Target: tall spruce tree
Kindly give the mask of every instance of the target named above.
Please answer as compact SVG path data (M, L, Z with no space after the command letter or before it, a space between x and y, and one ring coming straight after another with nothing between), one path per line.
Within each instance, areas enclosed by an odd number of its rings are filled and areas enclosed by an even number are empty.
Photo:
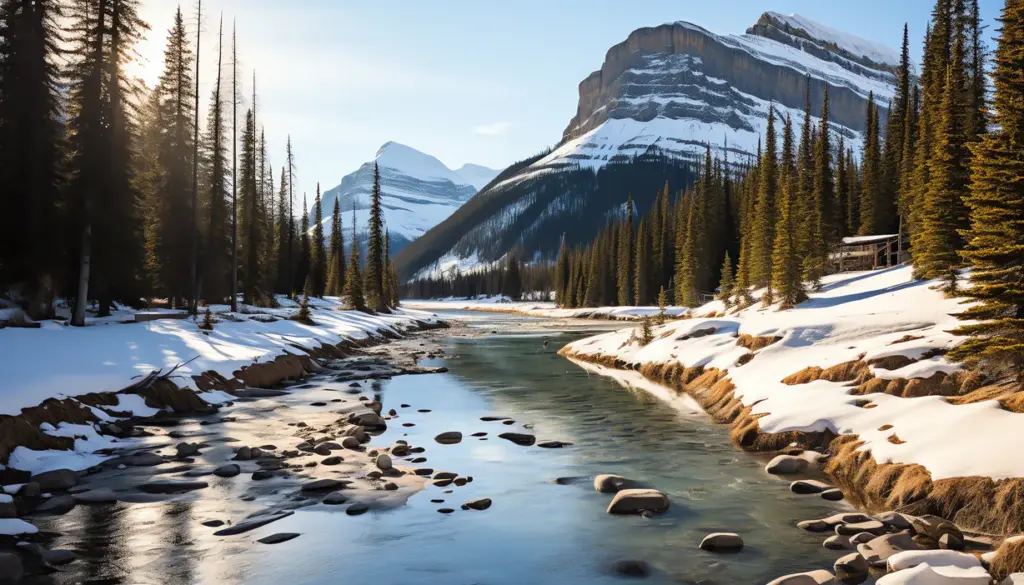
M554 288L556 305L560 307L567 306L567 297L566 293L569 280L569 272L570 268L569 264L568 249L565 238L563 233L561 241L559 252L557 257L554 278ZM620 302L620 305L625 304Z
M363 293L363 278L360 264L361 264L359 247L357 233L355 204L353 202L352 219L352 232L349 264L346 270L346 277L343 295L347 298L348 306L352 309L361 311L366 310L366 305Z
M328 259L328 274L325 295L338 296L342 294L345 280L345 261L343 231L340 215L340 198L335 198L332 214L331 232L329 246L327 253Z
M381 190L379 169L375 162L373 185L371 195L368 230L367 253L365 276L365 292L367 305L371 310L379 312L387 310L383 284L384 261L383 257L383 219L381 203Z
M873 92L870 92L865 117L865 128L863 149L862 178L859 212L860 220L858 231L859 235L878 235L884 231L885 213L884 196L882 192L881 176L879 144L878 110L875 104Z
M632 300L632 281L634 256L633 249L635 237L633 226L633 203L632 196L628 195L626 203L626 216L620 225L619 244L617 262L617 301L620 306L629 305Z
M716 297L726 305L727 309L731 304L731 300L735 283L734 278L732 262L728 250L726 250L722 266L718 291Z
M64 134L59 120L61 99L60 76L55 59L60 52L59 46L64 40L59 29L59 21L65 14L64 3L57 0L5 0L0 7L0 134L0 185L0 209L5 210L0 216L0 287L8 291L7 285L22 284L22 304L32 318L50 317L60 271L62 242L58 207L62 178L61 163Z
M757 195L754 214L749 269L750 282L757 287L765 287L770 284L772 276L772 254L775 232L777 176L776 139L774 121L775 115L774 104L770 104L764 148L761 158L759 171Z
M966 202L971 214L971 225L964 257L972 268L972 286L963 291L965 295L978 302L962 314L962 318L981 321L961 328L956 333L973 336L952 351L949 357L985 367L994 372L1012 374L1018 384L1024 383L1024 184L1021 179L1024 175L1024 0L1008 0L1000 13L1001 33L994 55L992 133L983 135L973 148L974 156L971 166L971 182Z
M649 259L650 249L650 242L647 236L645 226L645 220L641 219L636 234L636 242L634 246L635 255L634 266L634 305L641 306L649 304L651 300L649 288L650 278L650 263Z
M262 238L259 208L259 194L255 175L257 151L253 109L248 109L245 115L245 124L241 140L241 151L240 164L242 173L239 182L239 202L241 214L240 221L242 236L240 247L245 262L242 275L243 285L243 303L254 306L262 301L260 287L261 280L259 254Z
M839 215L835 198L835 184L831 160L832 149L830 136L828 91L826 86L824 93L820 123L814 146L813 163L813 186L809 209L808 220L811 236L810 245L806 250L803 265L803 278L816 287L828 269L828 257L840 237L839 225Z
M219 31L217 75L207 121L204 150L205 154L205 183L207 215L202 260L202 293L212 302L222 302L229 292L227 275L230 264L228 227L229 223L227 193L228 186L226 137L224 103L222 98L223 24L221 19Z
M968 227L967 212L962 198L969 181L969 157L966 121L966 73L963 56L965 34L961 30L955 34L953 50L947 65L945 89L934 138L934 151L930 164L930 181L925 199L919 239L915 244L915 262L918 275L927 278L944 278L947 293L955 292L957 287L957 269L960 263L958 254L963 245L962 231Z
M178 6L169 35L164 57L165 65L158 87L159 105L156 123L161 130L158 151L160 173L158 185L159 247L156 252L160 259L160 272L156 277L160 292L170 299L173 306L184 306L185 299L192 297L191 259L185 251L190 249L192 241L192 214L191 203L193 159L193 132L196 124L193 100L194 84L192 70L194 55L189 43L182 12Z
M309 223L309 217L306 194L304 192L302 211L298 233L297 242L298 253L295 274L295 290L304 290L307 275L310 269L310 259L311 255L310 248Z
M293 218L289 214L288 191L289 187L286 168L282 166L279 184L279 190L277 198L277 218L275 224L275 248L277 252L276 280L275 291L291 296L291 288L290 275L292 270L289 253L293 236L292 229Z
M305 293L319 298L323 298L326 281L327 258L324 243L323 219L320 186L317 182L314 206L314 224L312 228L312 232L310 247L310 268L306 280L304 289Z
M86 303L91 296L99 301L99 316L108 316L114 300L136 303L140 289L136 276L141 263L141 232L136 214L138 194L133 180L132 141L135 129L129 114L128 96L136 91L135 81L122 69L147 25L138 17L138 0L77 0L71 7L70 17L76 32L70 70L71 208L74 231L81 235L77 253L78 259L76 299L71 325L84 326Z

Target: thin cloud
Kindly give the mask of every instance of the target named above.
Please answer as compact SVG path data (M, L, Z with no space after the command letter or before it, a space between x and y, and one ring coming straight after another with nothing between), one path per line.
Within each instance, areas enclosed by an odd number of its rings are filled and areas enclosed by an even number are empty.
M506 134L512 125L510 122L504 121L495 122L495 123L478 126L473 129L474 133L486 136L500 136Z

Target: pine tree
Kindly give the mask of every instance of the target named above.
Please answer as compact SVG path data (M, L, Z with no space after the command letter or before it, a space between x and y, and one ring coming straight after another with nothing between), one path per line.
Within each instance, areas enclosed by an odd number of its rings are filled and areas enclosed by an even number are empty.
M770 285L772 274L772 252L774 241L774 225L776 214L777 163L776 156L776 138L774 126L774 104L769 106L769 114L766 133L764 154L762 154L759 172L759 179L753 224L753 233L751 243L751 256L748 269L751 282L757 287L764 287Z
M722 266L718 292L717 296L718 300L722 301L727 309L730 305L733 292L734 284L733 268L731 258L727 249Z
M194 56L189 44L180 7L176 11L164 56L165 67L158 86L159 106L156 122L161 131L158 152L160 175L157 187L160 219L159 247L156 251L160 259L160 272L156 277L160 292L167 296L174 306L182 306L183 300L192 296L190 257L184 251L190 249L192 212L191 205L193 150L193 131L196 123L192 100L194 85L192 70Z
M282 166L279 187L279 192L277 198L277 219L275 223L275 248L277 252L277 259L275 291L290 296L292 289L290 279L292 269L289 255L294 235L291 228L293 219L289 212L289 184L287 178L286 168Z
M844 237L851 234L848 230L848 226L850 222L849 214L849 200L850 196L849 187L848 168L846 164L845 147L844 137L840 134L837 146L835 185L836 191L836 196L835 201L836 205L838 238Z
M814 146L813 162L814 166L812 195L809 199L810 209L808 222L811 227L811 236L810 245L805 251L803 266L803 278L816 286L819 282L820 278L826 274L828 267L828 256L839 238L838 213L835 198L835 185L831 162L831 146L829 120L829 104L827 85L824 94L820 126Z
M343 232L340 215L340 198L335 198L332 214L331 232L329 246L327 253L328 257L328 274L325 294L332 296L338 296L342 294L345 280L345 262Z
M966 125L968 138L973 142L986 132L986 65L987 59L983 36L984 27L981 22L978 0L969 0L967 12L968 39L969 47L967 58L967 63L969 70L969 82L967 101L968 105Z
M617 301L619 306L628 306L633 298L632 291L632 280L634 255L633 246L635 238L633 226L633 201L631 195L626 198L626 218L621 222L617 263Z
M882 191L878 132L878 111L875 104L873 92L870 92L867 105L863 151L862 179L859 216L860 220L858 231L859 235L878 235L884 231L884 203Z
M888 118L883 145L881 165L881 196L882 214L885 220L882 230L888 233L899 228L899 196L900 179L899 175L902 163L904 137L906 129L909 104L911 97L911 84L908 25L904 25L900 65L897 70L897 84L895 96L889 103Z
M231 209L231 260L230 283L230 308L232 312L237 312L238 286L238 193L240 179L237 169L238 158L237 153L238 140L237 121L237 111L240 98L238 86L237 29L233 23L232 40L232 88L231 92L232 114L231 140L232 146L232 163L231 178L232 186Z
M202 257L202 289L205 296L213 302L222 302L229 292L227 275L230 265L227 198L228 180L225 120L222 96L222 53L223 22L221 21L219 32L217 76L208 117L204 148L206 161L205 192L207 212L205 240Z
M601 267L601 253L600 238L595 238L591 247L591 252L587 269L587 286L584 297L583 306L590 307L596 307L600 305Z
M570 277L570 270L567 244L563 233L561 240L559 253L557 257L554 278L555 301L557 306L562 307L568 305L567 298L567 290Z
M860 225L860 202L861 198L860 179L860 170L854 158L852 148L848 147L845 154L846 160L846 173L848 181L847 190L846 225L847 233L851 235L858 233Z
M310 246L310 268L306 278L304 290L309 294L318 298L323 298L326 279L327 258L324 243L323 219L320 187L318 182L314 205L314 223Z
M798 187L798 179L791 174L782 186L782 191L779 198L778 214L772 258L773 264L771 285L766 290L764 301L766 307L774 301L776 293L783 309L795 306L803 297L801 274L801 264L797 239L797 219L794 214L795 202L795 193ZM812 240L812 248L816 245Z
M57 0L6 0L0 7L0 123L0 183L3 187L0 191L0 231L0 289L9 290L4 286L23 282L23 305L31 318L50 317L61 262L60 253L63 246L58 204L64 134L59 118L61 114L60 75L56 63L62 36L58 26L65 13L63 3Z
M919 240L915 245L915 262L918 274L926 278L944 278L947 293L955 292L957 285L958 252L964 246L960 232L968 227L967 214L962 197L969 182L969 152L967 148L966 119L966 76L963 64L964 35L957 33L946 73L946 88L934 137L934 151L930 164L930 182L925 200Z
M127 96L135 91L134 82L122 69L146 26L138 16L138 0L78 0L72 7L71 19L78 34L74 42L74 58L70 72L71 182L73 229L82 236L77 252L79 260L76 302L71 321L72 325L84 326L86 304L90 296L99 300L99 316L107 316L115 299L136 304L140 287L135 275L141 266L141 233L136 215L137 197L132 170L132 141L135 129L128 113Z
M352 234L349 264L346 271L346 279L343 294L348 300L348 304L349 308L362 311L366 310L365 300L363 294L363 278L360 267L360 255L356 228L356 213L355 206L353 203L352 218Z
M1011 373L1018 383L1024 383L1024 185L1021 180L1024 175L1024 1L1009 0L1000 12L1001 36L994 55L993 133L983 135L973 149L970 189L966 201L971 213L971 227L964 256L972 268L972 285L962 293L979 303L962 313L961 318L981 321L961 328L956 333L973 336L948 354L950 358L967 361L969 365L986 367L992 371Z
M375 163L374 170L374 178L371 196L368 232L367 257L365 275L365 290L367 306L374 311L380 312L387 310L384 297L383 280L384 262L382 257L383 251L383 220L381 204L381 193L379 167Z
M502 285L502 294L507 297L513 300L519 300L522 295L522 283L520 273L519 263L514 255L509 254L507 258Z
M644 220L641 220L637 230L636 236L634 270L634 302L636 306L643 306L650 303L649 292L648 286L650 277L649 270L649 259L650 245L646 233Z
M306 195L303 193L303 203L298 236L298 248L297 261L295 273L295 290L304 290L306 278L310 268L310 256L309 217Z
M294 190L295 180L294 176L295 162L290 136L287 137L286 149L287 189L288 212L287 216L289 224L289 236L287 244L287 280L288 286L287 291L289 298L293 297L297 282L304 282L304 278L300 279L297 273L301 259L296 257L297 246L300 235L296 233L293 207L294 203Z
M262 301L261 292L259 288L261 281L259 254L262 238L259 208L259 195L255 176L257 149L253 109L246 112L244 129L241 141L241 153L240 164L242 172L239 183L240 224L242 235L240 246L245 262L242 278L243 282L243 303L254 306Z

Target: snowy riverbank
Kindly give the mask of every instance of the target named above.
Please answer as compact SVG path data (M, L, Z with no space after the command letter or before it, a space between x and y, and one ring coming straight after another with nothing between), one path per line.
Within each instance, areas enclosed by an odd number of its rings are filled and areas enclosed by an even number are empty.
M746 438L745 448L774 448L763 437L798 438L819 442L812 447L843 451L846 461L834 461L832 472L852 476L851 461L871 460L872 466L891 470L925 470L912 494L889 485L866 488L873 505L893 507L922 503L944 487L967 481L973 493L958 506L973 505L975 498L989 499L987 511L972 510L978 528L1024 530L1024 503L1006 492L1024 482L1024 461L1016 447L1024 429L1020 389L979 380L942 356L960 340L950 332L962 323L953 316L965 308L960 299L947 299L929 283L912 280L910 266L877 271L836 275L826 279L821 290L793 310L763 309L759 303L743 310L728 310L717 300L694 311L694 315L723 315L677 320L653 328L653 341L641 346L637 326L589 338L567 345L561 353L580 360L621 369L637 369L682 391L703 392L715 383L715 395L703 395L705 408L732 404L720 417L741 432L754 428L759 439ZM715 376L699 378L704 372L716 372Z
M534 317L554 319L576 319L639 320L646 316L653 317L661 312L658 307L644 306L616 306L589 308L577 308L569 309L557 307L554 302L528 301L512 301L502 297L492 297L473 300L469 299L443 299L429 300L415 299L403 301L404 306L420 310L429 311L461 310L491 312L515 313ZM665 314L670 317L678 317L688 314L690 310L685 307L674 307L665 308Z

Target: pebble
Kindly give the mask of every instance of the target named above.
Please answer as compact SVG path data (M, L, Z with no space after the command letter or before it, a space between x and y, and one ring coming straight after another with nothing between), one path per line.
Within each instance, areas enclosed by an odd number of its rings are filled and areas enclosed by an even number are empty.
M269 545L282 543L298 537L301 534L295 533L277 533L258 539L258 542Z
M455 444L461 442L462 438L462 433L458 431L446 431L448 432L443 432L435 436L435 441L441 444Z
M446 514L450 514L454 512L454 509L450 508L441 508L437 510L439 513Z
M332 456L324 459L321 462L322 465L331 466L337 465L343 462L345 460L339 456Z
M536 436L522 433L507 432L498 435L498 437L512 442L521 446L530 446L534 445L536 441Z
M661 492L651 489L624 489L617 492L608 507L607 514L638 514L643 511L648 511L654 513L660 513L666 511L670 505L668 498Z
M480 498L469 501L462 505L462 509L467 510L471 509L480 511L488 509L492 503L491 499L487 498Z
M744 543L742 539L738 534L732 533L713 533L706 536L701 542L699 546L700 549L713 552L737 552L743 549Z
M391 470L393 466L392 461L389 455L385 454L381 454L376 457L375 464L380 470L385 471Z
M345 510L346 514L352 516L356 515L360 515L368 511L370 509L366 504L357 502L352 504Z
M225 477L223 478L233 477L239 475L240 471L240 467L236 464L228 464L219 467L214 470L213 474L219 477Z

